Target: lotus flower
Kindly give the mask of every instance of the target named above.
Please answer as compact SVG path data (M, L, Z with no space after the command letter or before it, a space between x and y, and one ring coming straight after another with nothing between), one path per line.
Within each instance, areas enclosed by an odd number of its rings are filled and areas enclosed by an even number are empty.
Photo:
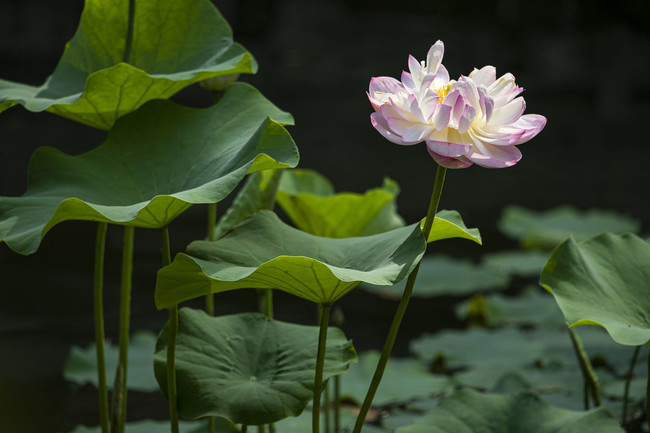
M410 145L424 141L430 154L439 165L449 168L466 168L473 164L490 168L504 168L516 164L522 155L516 146L529 140L538 134L546 124L546 117L534 114L523 115L526 101L518 95L524 90L516 85L514 76L509 72L497 79L495 66L487 66L474 70L467 76L462 76L457 80L450 80L448 72L442 64L444 45L438 40L429 50L426 61L418 62L413 56L409 56L408 65L410 72L403 72L400 81L390 77L373 77L370 83L368 95L375 112L371 114L372 125L387 139L395 144Z

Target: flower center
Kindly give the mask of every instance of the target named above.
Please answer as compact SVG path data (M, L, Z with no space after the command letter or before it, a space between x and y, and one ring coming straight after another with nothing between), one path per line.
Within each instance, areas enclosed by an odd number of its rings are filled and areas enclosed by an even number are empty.
M452 86L452 83L451 83L433 90L437 93L438 97L438 103L442 103L444 100L448 95L449 91Z

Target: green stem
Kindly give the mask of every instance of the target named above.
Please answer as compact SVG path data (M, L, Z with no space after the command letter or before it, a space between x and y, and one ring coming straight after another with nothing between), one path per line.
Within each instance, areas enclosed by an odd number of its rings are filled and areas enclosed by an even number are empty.
M257 289L258 301L258 306L260 313L264 314L268 319L273 319L273 298L272 289Z
M265 425L258 425L258 433L265 433L266 430Z
M103 313L103 285L104 263L107 223L99 222L97 231L95 251L94 276L94 310L96 350L97 362L99 409L101 429L101 433L109 433L110 429L109 415L108 394L106 379L105 346L104 318Z
M624 398L622 414L622 424L625 425L627 421L627 414L629 394L629 390L631 379L632 379L634 370L641 347L642 346L637 346L635 350L627 373L624 391Z
M329 415L330 409L329 381L325 384L324 395L324 422L325 420L324 427L325 433L329 433L331 432Z
M177 407L177 394L175 368L175 358L176 340L178 329L178 306L176 305L169 309L168 334L167 357L167 372L168 396L171 433L179 433L179 419ZM171 257L169 235L168 227L161 228L162 260L164 266L171 264Z
M648 357L648 377L646 393L646 417L649 428L650 426L650 354Z
M396 339L399 328L409 302L421 263L418 263L407 279L406 286L392 322L374 375L356 421L353 433L360 433L383 375L388 360ZM425 240L427 241L433 224L440 200L441 196L447 169L438 165L433 189L428 210L423 229L422 230Z
M120 324L119 333L119 361L116 373L115 380L113 400L113 420L111 432L115 433L123 433L126 419L127 391L128 355L130 316L130 306L133 260L134 230L134 226L124 226L124 233L121 278Z
M597 376L581 341L578 335L573 328L569 328L569 331L575 352L578 358L579 364L582 371L586 386L588 386L591 392L591 396L596 407L601 406L601 402L600 387ZM585 409L588 409L588 402L587 400Z
M129 63L131 53L132 49L133 35L134 26L135 8L135 0L129 0L128 20L125 47L122 60L125 63Z
M275 428L274 424L270 424L268 425L269 427L269 433L275 433Z
M210 203L208 206L208 232L207 237L209 241L215 241L215 228L217 216L217 203ZM208 315L214 316L214 294L210 294L205 296L205 308ZM209 430L210 433L213 433L214 430Z
M334 433L339 433L340 429L340 412L341 408L340 399L340 382L341 378L340 375L334 376Z
M321 308L320 326L318 348L315 375L313 397L313 402L312 423L313 433L320 433L320 414L321 402L320 404L323 380L323 374L327 335L329 320L331 309L331 304L321 304Z

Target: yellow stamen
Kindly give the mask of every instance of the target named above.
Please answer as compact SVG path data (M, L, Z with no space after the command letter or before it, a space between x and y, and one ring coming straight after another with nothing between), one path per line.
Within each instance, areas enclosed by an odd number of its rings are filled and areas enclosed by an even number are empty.
M438 103L442 103L447 96L452 85L451 83L434 90L438 95Z

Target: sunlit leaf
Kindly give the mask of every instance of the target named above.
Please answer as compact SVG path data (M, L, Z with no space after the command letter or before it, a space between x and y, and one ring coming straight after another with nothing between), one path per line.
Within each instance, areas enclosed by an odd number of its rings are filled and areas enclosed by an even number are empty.
M110 132L106 141L96 149L77 156L66 155L52 148L39 148L30 161L27 192L21 197L0 197L0 239L16 252L27 255L36 251L42 238L54 225L67 220L83 220L102 221L148 228L162 228L192 204L218 202L230 193L247 173L272 168L295 166L298 160L297 148L288 133L280 123L291 123L292 117L274 106L253 88L244 84L232 85L219 103L207 109L188 109L167 101L152 101L136 112L123 117Z
M157 308L167 308L184 301L208 294L243 288L256 288L279 289L313 302L322 303L334 302L358 285L362 281L378 284L393 284L405 278L419 261L424 253L425 245L423 236L417 224L372 236L357 238L335 239L314 236L284 224L276 215L269 211L260 211L215 242L199 241L190 244L187 254L178 254L171 265L159 270L155 296Z
M432 297L446 295L453 295L460 296L485 290L496 290L508 288L509 277L486 269L467 260L454 259L443 255L424 256L419 270L413 293L417 297ZM399 299L404 291L405 282L391 286L383 286L364 284L360 286L365 290L379 294L385 297Z
M139 420L125 423L125 433L150 433L163 432L169 430L170 426L169 421ZM207 424L206 420L198 421L188 421L180 420L179 425L180 433L208 433ZM239 433L240 431L233 423L225 419L216 417L215 420L215 429L213 433ZM101 433L101 426L94 427L78 426L69 433Z
M251 55L241 46L233 42L231 28L209 0L136 1L130 53L126 54L129 10L129 0L87 0L77 32L68 44L53 74L40 87L0 80L0 112L18 103L31 111L39 112L45 110L94 127L109 130L117 119L153 99L166 99L191 84L210 77L229 74L255 72L256 64Z
M621 233L630 232L638 233L640 226L639 221L628 216L609 211L595 209L581 212L570 206L564 206L542 212L533 211L517 206L506 207L498 224L501 231L508 236L519 241L525 246L531 248L544 248L551 249L571 235L578 240L584 240L603 232Z
M185 417L194 418L209 415L222 416L236 423L255 425L273 423L287 417L299 415L313 396L313 388L319 328L270 320L259 314L251 313L217 317L210 316L202 311L184 308L179 311L179 326L176 349L176 368L179 412ZM356 354L351 342L337 328L329 328L323 375L324 379L343 373L351 362L356 362ZM156 377L164 393L167 388L166 363L167 331L166 327L159 338L154 359Z
M589 324L602 326L618 344L639 345L647 343L650 339L650 259L650 244L632 234L618 235L606 233L578 243L574 238L569 238L555 249L541 275L540 284L553 294L569 326Z
M156 337L153 333L145 331L133 333L129 340L127 385L129 390L144 392L154 392L159 389L153 373L153 363L152 358L156 342ZM64 365L63 375L69 381L82 385L88 383L97 387L97 369L96 346L93 344L85 348L73 346L70 351ZM119 351L117 346L106 344L105 350L107 385L111 390L114 383L115 372L118 364Z
M461 218L460 214L456 211L444 210L440 210L436 214L427 243L445 239L458 238L466 239L482 245L482 240L478 229L472 228L467 228ZM422 226L424 226L425 220L422 221Z
M373 405L380 406L390 403L402 403L413 399L426 397L445 392L451 388L451 380L445 376L431 374L427 369L426 365L414 359L391 358L388 363L381 382L373 401ZM380 353L375 351L369 351L361 354L358 363L352 366L348 372L341 378L341 396L345 398L352 398L360 405L364 399L375 372Z
M552 406L533 394L523 393L518 395L504 394L484 394L468 389L463 389L442 400L440 405L410 425L397 429L396 433L531 433L563 433L568 432L615 433L625 433L608 411L602 408L584 412L571 411Z
M386 178L382 187L369 190L365 194L351 193L334 193L328 181L321 175L312 170L286 170L278 190L277 199L278 203L296 226L303 231L319 236L337 238L372 235L404 226L404 220L397 214L395 201L400 189L395 182Z

